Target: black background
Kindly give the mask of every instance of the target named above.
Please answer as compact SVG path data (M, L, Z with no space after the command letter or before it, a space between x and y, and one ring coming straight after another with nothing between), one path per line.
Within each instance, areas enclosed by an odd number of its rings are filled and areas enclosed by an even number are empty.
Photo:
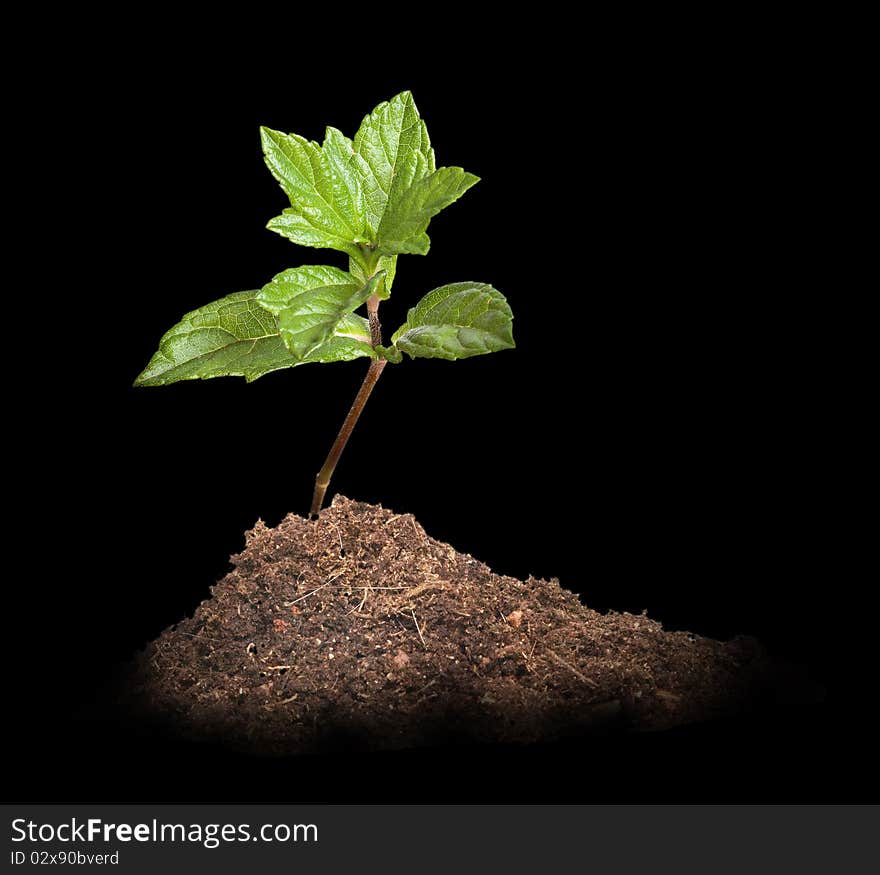
M846 599L820 455L831 416L823 342L800 321L812 306L813 226L824 184L816 169L822 123L811 110L822 88L811 63L758 28L742 36L710 24L696 34L668 19L579 27L560 19L479 29L439 12L433 25L406 24L364 43L339 22L283 24L256 37L183 34L170 26L152 39L81 46L24 105L21 167L37 179L30 203L40 244L28 257L28 292L51 313L18 366L25 384L23 558L6 617L15 661L9 675L13 728L21 730L9 783L22 798L199 801L557 800L792 800L865 798L863 732L840 682L835 597ZM280 371L250 385L233 378L138 390L130 387L165 331L186 311L236 290L259 287L285 267L324 262L346 266L339 254L299 248L264 228L286 201L261 161L259 124L321 139L325 123L353 134L366 111L406 87L413 91L441 164L458 164L482 177L480 184L431 223L431 254L401 258L393 297L381 309L387 337L420 295L442 283L468 279L490 282L507 296L515 313L516 351L455 363L412 360L387 368L337 472L331 490L416 515L430 534L510 575L557 577L594 609L643 611L670 627L721 638L750 634L828 693L823 703L792 705L739 721L651 736L526 749L466 750L274 763L167 745L94 718L102 684L115 666L201 602L254 521L307 511L313 477L362 377L363 362ZM333 28L329 44L315 37L317 27Z

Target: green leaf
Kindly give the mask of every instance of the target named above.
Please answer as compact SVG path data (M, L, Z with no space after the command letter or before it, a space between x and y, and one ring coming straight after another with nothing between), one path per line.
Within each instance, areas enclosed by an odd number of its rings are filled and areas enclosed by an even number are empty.
M358 231L358 239L362 240L365 229L366 211L365 197L362 189L360 173L357 166L356 157L352 141L335 128L327 127L321 152L322 164L330 174L331 186L334 203L343 211L352 227Z
M369 344L371 340L371 336L369 323L367 319L357 314L351 313L344 316L338 324L334 333L334 338L348 338Z
M416 180L434 171L435 160L425 124L420 118L411 94L407 91L376 107L363 121L354 139L354 147L367 209L367 224L375 238L388 202L396 199Z
M300 364L313 363L328 363L352 360L359 357L376 357L376 353L370 343L370 328L367 319L356 314L347 314L339 323L333 335L324 343L313 350L301 360Z
M443 167L416 181L396 199L389 201L378 230L379 251L387 256L398 253L426 254L431 243L425 232L431 218L456 200L480 179L458 167Z
M377 273L364 285L350 274L331 266L304 266L285 271L275 276L257 295L258 302L268 311L276 316L278 331L291 353L298 358L305 356L332 336L341 319L366 301L384 276L382 272Z
M357 257L360 253L358 243L367 242L365 222L365 201L352 143L335 129L328 128L324 148L295 134L286 134L263 127L261 133L266 164L290 199L291 207L268 223L269 228L299 244L319 248L332 248Z
M303 358L295 358L289 351L279 335L274 317L257 302L258 290L251 290L233 294L188 313L162 337L158 350L135 382L135 386L158 386L191 379L204 379L222 376L243 376L250 382L270 372L306 363L342 361L375 354L369 344L369 324L362 317L351 315L344 318L337 327L338 334Z
M427 294L408 314L407 320L392 337L392 343L400 350L412 357L440 358L454 360L515 347L512 332L512 313L506 299L489 284L465 282L443 286Z
M378 270L385 270L384 292L380 295L380 299L385 299L389 298L394 278L396 274L397 255L380 257L378 261ZM367 279L362 261L354 258L350 258L349 263L349 271L356 279L362 283L366 283Z
M374 348L376 353L381 357L392 363L400 363L402 360L402 354L398 348L392 345L387 347L380 344Z

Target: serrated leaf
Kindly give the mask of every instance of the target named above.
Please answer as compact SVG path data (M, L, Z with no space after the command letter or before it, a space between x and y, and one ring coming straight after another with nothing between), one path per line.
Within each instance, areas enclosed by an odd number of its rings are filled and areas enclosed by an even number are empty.
M504 296L488 284L463 282L443 286L427 294L408 314L407 320L392 337L392 344L412 357L440 358L454 360L515 347L512 332L512 313Z
M321 152L322 164L330 172L331 188L334 202L346 216L352 227L357 229L359 239L365 231L366 211L365 199L357 166L353 142L334 127L327 127Z
M414 254L426 254L431 243L425 232L432 217L456 200L480 179L458 167L443 167L416 181L397 198L389 201L381 221L377 235L379 251L386 255L401 253Z
M365 202L351 142L333 128L328 129L324 148L295 134L286 134L263 127L261 133L266 164L290 199L291 207L269 222L267 227L299 244L319 248L332 248L355 256L359 254L358 243L368 242L365 233Z
M222 376L243 376L250 382L270 372L307 363L342 361L375 354L369 344L369 324L362 317L351 315L344 318L336 329L340 332L302 359L293 356L280 337L273 316L257 302L258 289L232 294L188 313L162 337L158 350L135 382L135 386L158 386L191 379L204 379Z
M384 291L380 296L381 300L390 297L390 293L396 273L397 259L397 255L391 256L383 256L379 258L377 270L381 270L385 271ZM359 282L366 283L367 279L362 261L353 257L349 259L349 271Z
M296 357L304 357L332 336L341 319L366 301L384 276L380 271L364 285L350 274L331 266L304 266L284 271L276 276L257 294L257 300L266 310L275 315L279 333L291 353Z
M411 94L407 91L376 107L363 121L354 139L354 147L367 209L367 224L375 237L389 200L394 200L416 180L435 170L435 160L425 124L420 118Z

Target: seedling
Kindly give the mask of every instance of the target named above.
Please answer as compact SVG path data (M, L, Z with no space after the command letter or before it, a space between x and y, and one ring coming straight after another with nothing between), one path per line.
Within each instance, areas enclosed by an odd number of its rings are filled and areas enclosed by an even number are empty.
M458 167L437 167L425 125L409 92L404 92L367 114L353 140L328 126L323 145L266 128L260 129L266 163L292 204L268 223L268 228L300 245L338 250L348 256L348 272L329 265L308 265L283 271L260 289L235 293L188 313L162 337L157 351L134 385L155 386L191 379L241 375L250 382L272 371L307 364L370 358L369 369L316 480L310 513L319 513L330 479L366 402L387 364L401 362L403 352L412 357L460 359L514 347L511 310L504 297L488 283L456 282L431 291L409 311L406 321L392 336L390 346L383 345L379 304L390 296L400 254L427 254L430 244L426 231L432 217L463 195L479 178ZM367 319L355 312L365 305Z

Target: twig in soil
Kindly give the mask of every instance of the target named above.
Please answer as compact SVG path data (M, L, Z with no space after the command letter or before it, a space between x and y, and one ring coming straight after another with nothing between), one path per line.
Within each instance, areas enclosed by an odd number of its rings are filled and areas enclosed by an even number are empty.
M344 549L340 530L337 524L333 521L329 520L336 530L339 542L340 552L340 558L342 558L344 553Z
M598 688L598 683L587 677L576 668L553 651L547 648L545 652L551 659L559 665L566 668L570 671L583 682L592 687Z
M162 655L163 650L165 649L165 645L161 643L157 643L157 647L156 652L151 659L151 663L158 672L159 668L158 658Z
M415 624L415 626L422 644L425 649L428 649L426 644L420 627L418 621L416 617L413 609L411 609L411 614Z
M531 672L531 668L529 663L534 652L537 642L533 642L530 650L528 654L525 653L525 651L520 651L525 661L525 666L527 671Z
M331 578L329 581L306 594L292 601L282 603L286 608L297 603L305 599L319 591L329 585L335 578Z
M422 688L422 689L418 691L418 701L421 701L424 697L423 695L428 689L436 684L436 680L432 680ZM432 694L435 696L437 694Z
M367 599L369 592L375 590L394 590L407 589L410 587L402 586L383 586L379 587L371 586L363 587L364 591L364 595L361 601L357 607L348 612L349 614L354 613L361 613Z
M298 698L298 693L293 695L278 702L272 703L267 703L262 706L266 710L271 710L278 707L288 704L292 702Z
M402 520L410 523L417 540L423 540L424 536L419 534L414 517L408 514L403 515L396 515L389 519L388 524L389 526ZM395 538L395 535L391 536Z
M434 589L444 590L449 586L449 582L440 578L435 576L437 580L432 580L424 582L415 586L407 587L400 587L406 591L403 597L396 602L395 609L399 609L412 599L425 592Z
M181 631L182 630L173 630L172 634L177 634L182 635L196 639L201 640L211 641L219 643L223 643L221 639L212 638L207 636L194 634Z
M272 670L291 669L295 667L292 665L273 665L271 666L264 666L264 670Z
M370 587L364 587L364 594L362 599L359 605L354 610L348 613L353 613L355 612L360 613L364 606L367 599Z

